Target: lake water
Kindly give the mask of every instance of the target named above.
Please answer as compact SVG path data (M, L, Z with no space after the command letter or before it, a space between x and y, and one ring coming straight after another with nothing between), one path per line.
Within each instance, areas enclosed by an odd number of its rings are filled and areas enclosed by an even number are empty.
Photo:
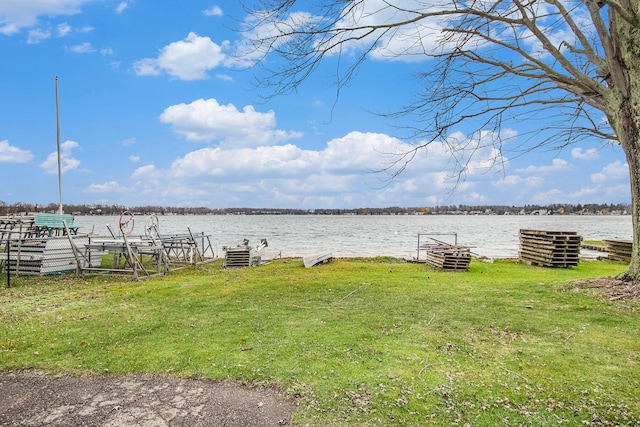
M329 252L335 257L378 256L410 257L417 255L418 233L456 233L458 245L469 246L474 254L491 258L514 258L518 256L519 229L530 229L575 232L586 240L628 240L632 238L632 222L630 216L587 216L475 215L471 216L433 215L374 216L272 215L231 215L179 216L158 216L160 235L183 234L189 231L208 235L217 256L224 256L222 246L235 246L247 238L252 246L259 244L261 239L267 239L269 254L279 253L284 257L301 257ZM107 224L114 230L118 230L119 216L78 216L73 223L81 227L80 232L93 232L105 236L110 236ZM136 215L132 235L143 235L150 217ZM437 234L431 237L450 243L454 243L454 236Z

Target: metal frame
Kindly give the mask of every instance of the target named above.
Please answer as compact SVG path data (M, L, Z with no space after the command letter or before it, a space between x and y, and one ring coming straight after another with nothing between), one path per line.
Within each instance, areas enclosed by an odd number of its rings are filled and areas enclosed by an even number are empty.
M422 262L420 257L421 251L425 253L423 260L426 262L426 256L427 252L437 246L443 246L450 247L457 246L458 240L457 233L418 233L417 249L416 258L416 262ZM453 236L454 240L453 244L444 242L433 237L427 237L430 236ZM432 243L424 243L425 238Z

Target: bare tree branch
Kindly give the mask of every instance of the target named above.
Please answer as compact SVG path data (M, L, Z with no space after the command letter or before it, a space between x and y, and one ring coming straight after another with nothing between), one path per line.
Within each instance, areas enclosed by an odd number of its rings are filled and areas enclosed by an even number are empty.
M634 249L628 276L640 281L640 0L316 0L310 3L293 0L264 0L254 10L256 35L262 28L272 28L264 37L256 36L256 53L264 53L262 64L267 72L261 83L272 88L274 95L296 90L324 62L338 57L334 76L338 94L355 76L356 70L370 58L400 61L421 56L426 67L417 80L422 90L406 107L386 115L390 118L411 116L414 123L407 128L415 145L401 153L387 153L390 161L385 169L392 179L402 173L417 154L436 143L448 151L460 181L468 173L471 159L477 151L490 147L497 153L493 161L497 165L504 161L501 154L507 146L509 152L521 155L536 149L562 149L586 137L622 146L627 158L631 179L634 232ZM541 126L514 137L502 131L525 121L538 120ZM465 126L466 138L454 139L450 136ZM295 21L297 9L306 10L306 15ZM483 140L489 132L494 137Z

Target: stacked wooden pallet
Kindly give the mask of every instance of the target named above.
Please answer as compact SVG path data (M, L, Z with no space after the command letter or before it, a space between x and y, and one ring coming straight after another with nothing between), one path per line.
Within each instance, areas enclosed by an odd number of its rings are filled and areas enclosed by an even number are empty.
M613 260L626 262L630 262L631 257L632 245L632 241L604 240L606 247L606 252L608 252L608 258Z
M469 270L469 266L471 258L470 248L466 247L451 245L430 245L426 250L426 263L434 267L445 270L454 270L458 271L465 270Z
M520 243L520 248L519 255L521 262L531 265L536 265L546 267L560 267L564 268L577 266L579 260L580 246L582 238L575 232L532 230L521 229L519 237Z
M229 247L225 248L225 257L223 267L246 267L250 266L251 258L250 254L251 250L248 246L244 246L233 247Z

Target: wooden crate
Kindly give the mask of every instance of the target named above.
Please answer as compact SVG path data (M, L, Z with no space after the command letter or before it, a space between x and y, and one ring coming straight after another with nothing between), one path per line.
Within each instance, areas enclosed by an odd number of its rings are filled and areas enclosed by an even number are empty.
M521 262L531 265L536 265L545 267L562 268L572 267L577 265L579 261L581 237L575 232L536 230L521 229L519 234L520 246L519 257Z

